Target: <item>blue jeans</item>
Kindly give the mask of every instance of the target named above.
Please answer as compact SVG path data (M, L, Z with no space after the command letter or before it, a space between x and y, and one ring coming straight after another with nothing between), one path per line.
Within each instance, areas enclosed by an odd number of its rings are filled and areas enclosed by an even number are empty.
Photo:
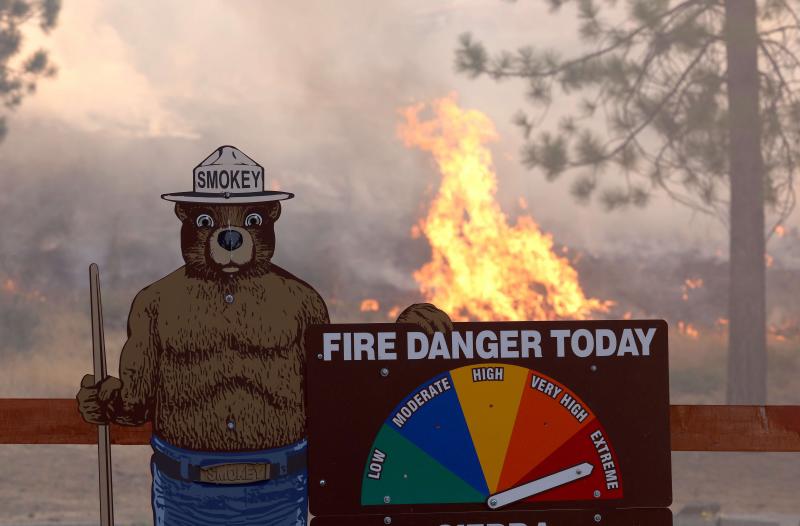
M155 463L151 461L152 483L152 503L155 526L219 526L223 525L240 526L305 526L307 522L307 471L276 477L271 480L253 483L232 485L220 485L177 480L162 473ZM199 466L216 464L249 462L256 463L286 462L287 454L306 450L307 440L279 448L249 452L204 452L178 448L153 435L151 442L153 449L177 461Z

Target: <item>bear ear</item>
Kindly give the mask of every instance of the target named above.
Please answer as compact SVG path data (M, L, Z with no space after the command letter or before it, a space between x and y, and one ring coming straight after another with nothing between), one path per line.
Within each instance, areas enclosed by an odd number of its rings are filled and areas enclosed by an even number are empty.
M176 202L174 212L181 222L185 221L189 214L187 209L180 202Z
M270 203L266 209L267 217L273 222L277 221L281 214L281 210L282 210L280 202L276 202Z

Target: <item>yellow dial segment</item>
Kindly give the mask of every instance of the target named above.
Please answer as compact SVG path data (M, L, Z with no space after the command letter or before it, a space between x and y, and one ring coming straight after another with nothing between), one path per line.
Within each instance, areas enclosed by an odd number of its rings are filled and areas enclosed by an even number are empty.
M490 492L496 492L505 460L506 452L514 427L520 401L529 373L527 368L504 364L481 364L483 365L464 367L451 371L453 382Z

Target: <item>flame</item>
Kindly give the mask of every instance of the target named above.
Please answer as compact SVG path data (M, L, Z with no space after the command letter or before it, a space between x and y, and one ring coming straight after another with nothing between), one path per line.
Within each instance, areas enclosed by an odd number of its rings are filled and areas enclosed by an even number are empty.
M768 324L766 330L767 339L773 342L795 342L800 340L800 322L796 319L783 318L779 321ZM720 317L715 321L714 329L719 334L726 330L730 320L724 317ZM680 322L679 325L679 332L684 333L680 329Z
M696 278L694 279L686 279L684 284L686 288L691 289L703 288L704 282L702 278Z
M800 335L800 324L798 324L797 320L787 318L775 323L768 325L767 330L767 334L768 338L772 338L776 341L783 342L790 340L796 340Z
M498 139L494 126L487 116L478 111L460 109L453 96L432 102L433 119L420 120L423 103L400 110L404 120L398 128L399 135L407 147L416 147L432 154L442 176L442 182L425 219L419 220L418 227L431 246L432 260L416 271L414 276L424 297L444 310L455 320L508 320L580 318L607 311L612 303L586 297L578 281L577 273L568 260L554 253L552 235L543 232L530 216L521 216L511 226L495 198L497 179L492 167L492 154L485 144Z
M784 226L779 224L774 228L776 235L780 238L782 238L786 234L786 230Z
M4 293L30 301L35 301L46 302L47 299L42 292L36 289L24 290L20 287L19 281L8 277L10 278L1 279L2 283L0 286L0 290Z
M770 254L766 253L765 254L765 263L767 268L771 268L772 267L774 263L774 259Z
M399 315L401 311L401 307L398 305L394 305L387 313L387 317L392 320L396 320Z
M380 310L379 302L375 299L367 298L369 299L365 299L361 302L360 309L361 312L376 312Z
M700 288L704 287L704 282L702 278L694 278L696 279L687 278L682 286L682 297L683 301L688 301L689 297L689 291Z
M3 285L3 289L5 292L12 293L12 294L17 292L18 288L18 287L15 281L9 278L4 281Z
M692 324L684 321L678 321L678 327L679 333L690 338L695 339L699 338L700 333Z

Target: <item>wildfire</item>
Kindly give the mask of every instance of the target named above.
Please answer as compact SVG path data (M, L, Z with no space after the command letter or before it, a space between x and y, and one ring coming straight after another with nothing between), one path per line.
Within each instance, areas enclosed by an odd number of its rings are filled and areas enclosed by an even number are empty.
M767 328L767 336L779 342L784 342L790 340L797 340L800 335L800 324L798 324L797 320L787 318L771 324Z
M698 289L703 287L704 283L703 278L696 278L694 279L686 279L682 287L682 297L683 301L688 301L689 297L689 291L692 290Z
M18 282L11 278L4 278L0 286L0 290L4 293L17 297L26 299L24 300L46 302L46 297L38 290L22 290Z
M399 134L407 147L416 147L432 154L442 176L441 184L426 217L418 222L418 230L427 238L432 250L432 260L413 274L425 298L449 313L454 320L507 320L583 318L607 311L612 303L586 297L579 283L577 273L568 260L554 253L552 235L543 232L530 216L520 216L512 226L495 199L497 179L492 166L492 154L485 144L498 139L494 126L487 116L476 110L463 110L452 97L438 100L431 105L434 116L429 120L419 120L424 104L415 105L401 110L404 120L399 127Z
M365 299L361 302L360 309L361 312L376 312L380 310L379 302L375 299Z
M677 325L678 325L678 329L679 333L690 338L695 339L699 338L700 333L692 324L684 321L679 321Z
M15 281L11 279L6 279L3 284L3 289L5 292L12 293L16 293L18 289L17 285Z
M703 286L704 282L702 278L696 278L694 279L686 279L684 284L687 289L695 289L700 288Z

